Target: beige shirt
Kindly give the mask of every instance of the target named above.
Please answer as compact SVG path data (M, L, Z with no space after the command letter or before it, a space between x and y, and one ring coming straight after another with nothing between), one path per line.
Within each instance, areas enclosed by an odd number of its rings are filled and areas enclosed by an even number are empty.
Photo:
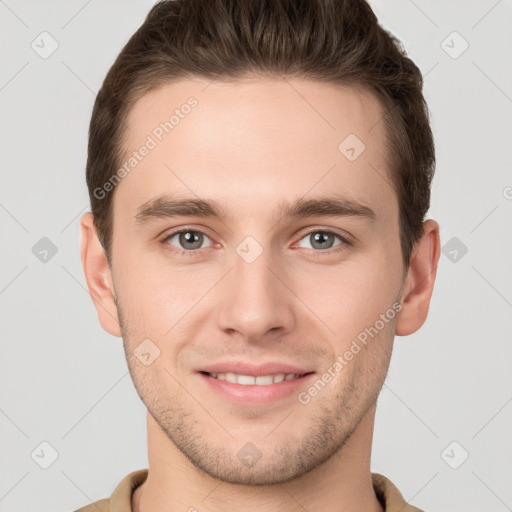
M117 486L109 499L102 499L75 511L76 512L131 512L131 497L134 489L143 483L146 479L148 473L148 469L141 469L133 472L127 475ZM376 473L372 473L372 480L374 489L377 496L382 505L385 512L422 512L421 510L407 503L395 485L383 475Z

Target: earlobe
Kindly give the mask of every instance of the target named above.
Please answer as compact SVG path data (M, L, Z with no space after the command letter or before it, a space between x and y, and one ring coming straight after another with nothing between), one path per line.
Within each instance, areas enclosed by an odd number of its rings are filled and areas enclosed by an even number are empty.
M100 323L105 330L114 336L120 337L122 336L117 310L115 294L111 272L106 255L97 235L96 228L93 221L93 216L91 212L87 212L81 217L80 224L80 232L81 236L80 251L82 264L86 280L90 295L96 309Z
M426 320L435 280L440 253L440 239L438 223L432 220L426 220L424 224L424 231L422 237L415 245L411 257L402 295L402 309L397 317L395 328L396 335L403 336L409 335L415 332L423 325Z

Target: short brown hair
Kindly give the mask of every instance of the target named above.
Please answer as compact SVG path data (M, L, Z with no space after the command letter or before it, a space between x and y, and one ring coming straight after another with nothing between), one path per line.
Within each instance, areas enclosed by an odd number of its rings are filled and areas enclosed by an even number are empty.
M94 220L100 240L110 264L112 251L113 190L99 199L95 192L116 173L124 153L123 140L125 122L131 106L144 94L163 84L193 76L209 79L238 79L250 74L299 78L364 88L376 94L384 110L383 123L389 143L390 178L398 198L400 238L404 265L408 268L413 246L423 233L423 222L430 205L430 188L435 166L434 142L428 119L428 111L422 92L423 81L419 69L407 56L400 42L380 26L370 6L363 0L166 0L156 3L150 10L144 22L124 47L109 71L96 98L90 124L86 178Z

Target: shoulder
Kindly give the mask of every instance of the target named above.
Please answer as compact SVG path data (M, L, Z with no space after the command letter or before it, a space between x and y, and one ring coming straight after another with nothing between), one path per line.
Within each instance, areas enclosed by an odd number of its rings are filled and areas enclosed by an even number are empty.
M142 484L146 480L148 473L148 469L140 469L130 473L122 479L114 490L110 498L101 499L88 505L74 511L75 512L131 512L131 504L132 494L135 488Z
M377 473L371 473L374 491L382 506L385 512L423 512L423 511L408 503L404 498L399 490L388 478L381 474Z
M102 499L97 501L79 509L75 510L74 512L109 512L110 508L109 499Z

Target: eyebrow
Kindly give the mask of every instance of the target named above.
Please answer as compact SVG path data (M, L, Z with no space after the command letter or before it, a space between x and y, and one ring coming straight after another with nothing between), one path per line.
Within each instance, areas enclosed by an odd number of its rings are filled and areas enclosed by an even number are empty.
M163 219L184 216L215 218L223 221L233 216L230 210L221 205L218 201L209 199L191 198L179 198L167 195L161 195L147 201L138 208L135 217L135 223L142 225L156 219ZM376 220L376 213L367 206L345 198L334 196L326 196L307 200L302 198L292 203L283 200L276 209L276 214L279 219L288 218L299 218L319 216L346 217L357 217L369 220Z

